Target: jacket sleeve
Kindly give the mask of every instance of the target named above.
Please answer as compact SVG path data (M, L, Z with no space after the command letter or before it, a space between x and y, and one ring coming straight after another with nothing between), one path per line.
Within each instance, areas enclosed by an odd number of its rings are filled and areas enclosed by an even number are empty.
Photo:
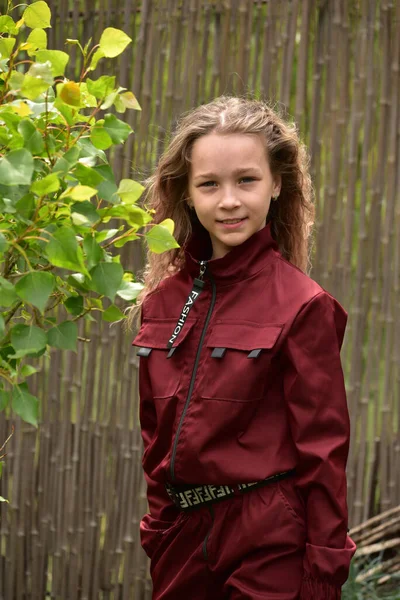
M139 386L140 408L139 413L140 417L141 433L144 446L144 452L142 462L144 470L144 475L147 485L147 499L151 516L155 519L167 522L173 522L179 512L177 508L170 499L163 483L153 480L146 471L144 463L146 454L152 442L155 435L157 424L157 418L152 393L151 382L147 366L147 359L140 357L139 362ZM142 312L142 321L143 319L143 310Z
M304 561L304 575L300 600L340 600L341 588L348 576L351 559L357 547L348 535L347 485L345 471L349 448L350 426L340 354L347 318L347 314L336 300L323 290L310 300L300 311L296 317L286 340L286 347L288 362L284 382L291 432L299 457L296 482L306 506L307 539Z

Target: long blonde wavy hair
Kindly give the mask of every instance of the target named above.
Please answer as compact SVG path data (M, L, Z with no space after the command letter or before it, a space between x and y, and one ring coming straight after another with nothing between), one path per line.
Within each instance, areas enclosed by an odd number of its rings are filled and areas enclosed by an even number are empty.
M162 155L152 176L145 181L145 207L154 210L154 222L158 223L170 217L175 223L174 236L181 247L158 255L148 251L148 259L144 274L144 288L132 309L129 322L134 318L147 295L155 291L162 280L172 275L184 265L184 247L191 236L194 216L188 205L188 180L193 143L199 138L212 132L220 134L240 133L261 135L265 141L266 153L272 175L281 178L281 191L277 201L271 202L268 218L271 222L271 231L283 257L305 272L309 269L310 238L314 221L314 209L308 157L305 147L300 141L295 125L288 122L263 101L229 96L221 96L184 114L178 121L170 143Z

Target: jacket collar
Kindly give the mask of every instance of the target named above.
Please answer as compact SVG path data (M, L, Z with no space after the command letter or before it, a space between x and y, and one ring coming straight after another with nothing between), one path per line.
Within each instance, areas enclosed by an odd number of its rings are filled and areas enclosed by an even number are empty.
M271 233L271 223L267 223L265 227L254 234L239 246L234 247L222 258L210 260L212 253L212 247L209 233L201 226L195 228L191 238L185 247L185 268L192 277L198 277L200 269L200 261L207 261L209 271L215 280L228 283L247 278L266 266L270 253L278 250L278 246Z

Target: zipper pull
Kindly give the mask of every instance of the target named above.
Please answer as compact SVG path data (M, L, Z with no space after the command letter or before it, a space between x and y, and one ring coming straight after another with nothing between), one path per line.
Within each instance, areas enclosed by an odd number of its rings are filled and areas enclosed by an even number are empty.
M171 336L167 344L167 348L171 351L167 354L167 359L171 357L176 349L173 344L181 332L187 317L193 306L195 301L197 300L205 285L204 277L207 267L207 261L200 261L200 269L199 276L194 279L192 289L184 305L179 318Z

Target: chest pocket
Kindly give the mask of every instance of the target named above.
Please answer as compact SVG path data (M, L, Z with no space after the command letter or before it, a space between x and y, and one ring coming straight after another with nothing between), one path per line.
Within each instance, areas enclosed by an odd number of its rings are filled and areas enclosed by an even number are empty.
M185 342L197 319L187 318L183 327L173 344L172 352L167 349L167 344L173 332L177 322L177 318L167 318L163 319L145 319L137 335L131 345L138 347L137 354L146 362L154 398L167 398L175 395L179 388L185 364Z
M199 391L201 396L208 399L246 402L259 399L263 396L267 380L267 375L274 352L275 347L284 325L274 324L259 324L247 321L232 320L215 323L207 342L207 348L208 354Z

